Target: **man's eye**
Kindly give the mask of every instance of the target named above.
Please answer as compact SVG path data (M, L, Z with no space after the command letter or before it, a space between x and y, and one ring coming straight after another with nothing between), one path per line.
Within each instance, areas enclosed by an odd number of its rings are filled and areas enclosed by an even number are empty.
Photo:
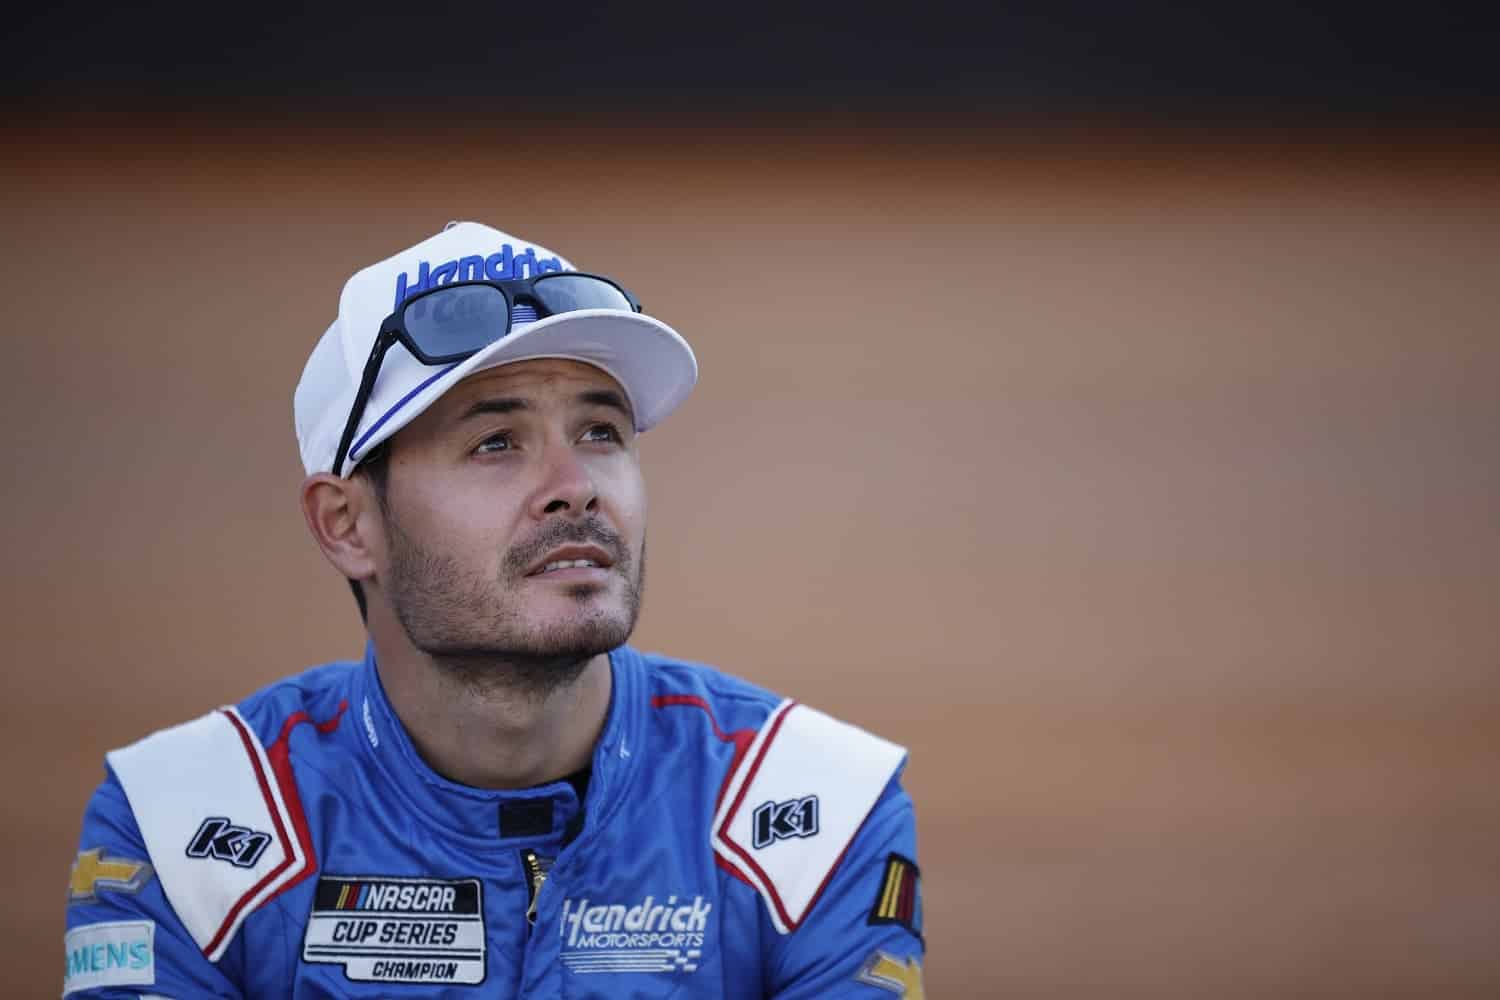
M501 432L486 438L475 449L476 453L490 453L510 450L514 446L510 432Z
M605 423L600 423L588 426L583 435L583 440L591 442L622 443L623 437L617 428L611 424Z

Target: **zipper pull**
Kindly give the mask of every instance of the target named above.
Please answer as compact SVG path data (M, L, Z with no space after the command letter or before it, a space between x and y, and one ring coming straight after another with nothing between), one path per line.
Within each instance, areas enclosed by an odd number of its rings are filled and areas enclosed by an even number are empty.
M528 905L526 911L527 927L534 926L536 920L538 896L552 866L552 860L541 857L533 850L528 848L520 850L521 859L528 886Z

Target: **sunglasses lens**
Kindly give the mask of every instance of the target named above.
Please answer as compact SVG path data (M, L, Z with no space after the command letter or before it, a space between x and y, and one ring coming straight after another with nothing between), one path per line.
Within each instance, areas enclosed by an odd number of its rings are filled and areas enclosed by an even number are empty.
M406 307L403 318L407 333L434 362L450 360L469 354L505 335L510 327L507 299L497 288L485 285L461 285L430 294L414 301Z
M621 290L608 282L589 276L563 273L549 275L536 281L533 286L533 293L550 314L585 309L610 309L632 312L633 308L629 300Z

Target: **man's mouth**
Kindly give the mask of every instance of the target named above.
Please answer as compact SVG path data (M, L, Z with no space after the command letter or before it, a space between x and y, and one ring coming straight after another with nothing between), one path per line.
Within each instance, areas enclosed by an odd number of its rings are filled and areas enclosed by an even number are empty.
M573 568L595 568L599 565L592 560L584 559L578 559L576 560L561 560L548 563L540 572L547 573L562 569Z
M568 545L553 550L545 555L526 575L531 576L539 576L572 569L607 569L613 565L614 559L603 549L594 545Z

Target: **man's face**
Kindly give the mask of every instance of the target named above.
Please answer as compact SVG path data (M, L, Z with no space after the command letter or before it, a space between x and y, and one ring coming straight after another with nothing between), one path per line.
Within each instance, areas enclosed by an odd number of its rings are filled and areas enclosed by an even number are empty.
M532 663L575 662L621 645L633 630L641 600L645 501L631 414L620 386L598 368L571 361L538 359L479 372L454 387L392 439L384 504L384 552L378 555L377 582L415 647L439 658L495 658Z

